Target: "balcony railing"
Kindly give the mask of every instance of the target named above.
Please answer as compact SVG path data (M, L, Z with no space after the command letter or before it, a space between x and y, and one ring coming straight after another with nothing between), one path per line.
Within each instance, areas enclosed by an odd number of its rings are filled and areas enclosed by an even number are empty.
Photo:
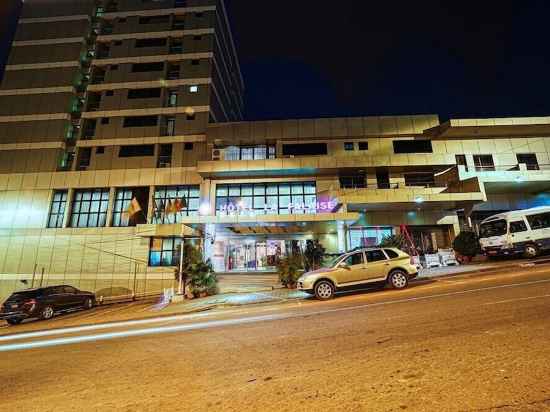
M470 171L481 172L490 172L521 171L529 171L550 170L550 164L533 164L522 164L506 165L480 166L476 165L473 169L471 167L465 169L466 172Z

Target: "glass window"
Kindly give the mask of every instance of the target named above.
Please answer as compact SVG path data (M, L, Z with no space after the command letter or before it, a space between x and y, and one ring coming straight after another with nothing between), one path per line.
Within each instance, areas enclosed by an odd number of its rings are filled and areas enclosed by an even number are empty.
M118 227L125 227L129 226L129 216L127 210L128 210L133 197L132 189L125 188L123 189L117 189L116 195L113 214L113 226Z
M168 238L152 238L150 246L149 261L150 266L179 266L179 248L181 244L181 238L170 237Z
M362 252L358 252L348 256L349 257L345 258L344 263L349 266L357 265L359 264L363 264L364 262L364 257Z
M64 215L67 203L67 190L62 190L58 191L55 191L53 195L47 227L50 228L62 228L63 224Z
M480 238L487 238L495 236L501 236L506 234L507 230L507 222L501 219L499 220L491 221L480 225ZM530 225L532 223L529 221Z
M510 223L510 233L515 233L527 231L527 227L524 221L522 219L521 221L511 222Z
M154 211L153 224L171 224L181 222L184 217L189 216L198 216L199 205L200 201L200 186L158 186L155 191L153 207Z
M516 154L517 158L518 164L525 164L528 171L529 170L539 170L539 166L536 154L534 153L526 153L524 154Z
M344 145L344 150L347 151L353 151L354 149L354 143L352 142L345 142Z
M546 228L550 228L550 212L546 213L545 213L527 216L527 219L532 230L542 229Z
M385 255L382 250L376 249L378 250L370 250L366 251L367 258L367 262L373 262L382 261L387 259Z
M316 192L316 186L315 182L297 182L293 183L248 184L236 185L217 185L216 192L216 209L218 214L225 215L232 215L237 214L241 215L252 214L290 214L316 213L316 205L317 201Z
M75 193L71 211L70 227L103 227L106 225L107 211L109 200L109 188L97 189L77 190Z
M476 172L477 171L494 171L495 169L494 163L492 155L474 155L473 158Z
M385 252L390 259L393 259L398 257L399 256L398 253L393 250L389 249L384 249Z

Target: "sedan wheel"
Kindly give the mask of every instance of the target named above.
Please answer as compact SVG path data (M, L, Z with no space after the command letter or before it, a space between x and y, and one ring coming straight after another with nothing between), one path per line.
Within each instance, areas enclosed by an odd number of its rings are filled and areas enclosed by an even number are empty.
M54 310L51 306L47 306L43 308L41 312L41 319L47 320L52 318L54 315Z
M538 249L535 245L531 244L529 246L528 244L525 248L524 254L526 258L534 258L538 256Z
M93 308L93 302L91 298L87 298L84 302L84 309L88 310Z
M389 279L389 282L393 289L402 289L408 286L408 278L406 274L402 271L398 270L391 272Z
M335 293L335 289L332 283L328 281L319 281L315 286L314 290L316 298L320 300L327 300L333 298Z

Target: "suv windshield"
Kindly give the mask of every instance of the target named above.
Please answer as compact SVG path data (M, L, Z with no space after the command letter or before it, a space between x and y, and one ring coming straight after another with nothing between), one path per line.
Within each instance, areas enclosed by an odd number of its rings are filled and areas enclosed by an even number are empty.
M504 220L497 220L481 224L480 229L480 238L486 238L496 236L501 236L507 234L507 222Z

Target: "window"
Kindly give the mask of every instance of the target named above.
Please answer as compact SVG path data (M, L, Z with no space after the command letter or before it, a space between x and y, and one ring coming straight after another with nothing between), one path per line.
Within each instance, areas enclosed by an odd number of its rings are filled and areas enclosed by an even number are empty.
M63 227L63 223L64 215L67 203L67 190L61 190L57 191L54 191L51 205L49 214L47 228L59 228Z
M112 226L117 227L128 227L146 223L146 215L149 192L149 188L117 188L113 209L113 219ZM128 211L134 198L137 203L135 206L139 206L140 211L137 210L131 217Z
M109 188L102 188L100 189L95 189L79 190L75 191L71 212L70 226L75 228L96 227L104 227L106 224L108 204L109 204Z
M306 144L283 144L283 155L288 156L299 156L322 155L327 155L328 151L326 143L310 143Z
M132 72L154 72L163 71L164 69L164 63L162 62L155 62L153 63L137 63L132 65Z
M160 16L150 16L140 17L139 20L139 24L155 24L168 23L169 21L169 15L162 15Z
M407 186L414 186L431 187L435 186L435 178L433 172L423 172L419 173L410 173L404 174L405 184Z
M158 116L136 116L134 117L128 117L124 118L123 127L127 128L132 127L150 127L158 125Z
M114 45L116 46L120 46L122 45L122 41L118 40L116 41L114 41Z
M161 144L159 148L159 155L157 163L157 168L164 168L169 167L171 166L172 154L172 145L170 144Z
M362 252L358 252L351 255L350 255L344 259L342 263L343 263L349 266L364 264L364 256Z
M203 16L203 13L201 12L196 12L195 15L195 17L200 18L204 17Z
M218 215L264 215L315 214L320 206L317 205L316 182L289 182L287 183L267 183L245 184L221 184L216 187L216 210ZM325 209L330 206L324 205Z
M276 147L273 145L260 145L258 146L229 146L224 149L224 160L257 160L274 159L276 156Z
M119 157L137 157L154 156L154 152L155 146L153 145L132 145L130 146L121 146L119 152Z
M542 229L546 228L550 228L550 212L546 212L548 213L544 213L526 216L527 219L532 230Z
M348 233L349 235L349 248L368 247L374 247L380 244L384 238L393 234L393 228L389 227L372 226L368 227L351 227Z
M167 39L165 38L147 38L143 39L137 39L135 42L135 46L136 48L157 47L165 47L167 44Z
M105 150L105 147L103 146L99 146L97 147L96 148L96 154L104 154Z
M76 294L78 292L74 287L68 286L63 286L64 293L69 294Z
M200 186L196 185L190 186L160 186L156 187L154 198L154 211L153 224L169 224L181 222L182 218L186 216L198 216L200 200ZM174 210L176 202L181 206L181 210Z
M119 69L119 65L117 64L113 64L115 65L110 65L110 70L115 71Z
M528 171L529 170L539 170L539 167L537 157L535 153L527 153L525 154L517 154L517 158L518 164L525 164Z
M195 85L193 85L189 87L189 92L192 93L198 93L199 89L199 86Z
M137 99L156 98L160 98L161 94L161 89L159 88L147 88L145 89L137 89L129 90L128 93L128 99Z
M197 41L198 41L202 40L202 36L198 35L196 35L195 37L194 35L194 40Z
M492 155L474 155L473 158L476 172L477 171L494 171L495 169L494 163Z
M179 266L179 256L178 252L181 244L181 238L177 237L171 237L169 238L152 238L151 242L149 258L149 265L153 267Z
M200 60L196 59L193 59L191 62L192 65L198 65L200 64Z
M170 117L166 119L166 135L169 136L175 136L176 128L176 120L174 117Z
M168 105L171 107L175 107L177 106L178 98L178 92L175 90L170 90L168 93Z
M398 154L417 153L433 153L432 144L431 140L393 140L394 153Z
M105 95L111 97L109 96L114 96L114 92L113 90L110 90L106 91Z
M384 251L389 258L390 259L394 259L399 257L399 254L393 250L391 249L384 249Z
M127 21L127 19L125 18L118 18L118 23L126 23Z
M186 119L189 121L195 120L196 116L195 114L187 114Z
M501 236L506 234L507 230L507 223L504 219L496 220L484 223L480 225L480 238L487 238L495 236Z
M527 227L524 221L522 220L520 221L510 222L510 233L515 233L527 231Z
M455 155L456 164L459 166L464 166L467 173L468 169L466 157L466 156L462 154L458 154L460 155Z
M355 147L354 143L352 142L345 142L344 145L344 150L347 151L354 151Z
M364 151L368 150L368 142L358 142L358 148L360 151Z
M358 175L346 176L340 176L339 179L341 188L346 189L367 188L367 179L365 174L356 174Z
M184 149L185 151L189 151L193 150L194 146L195 145L191 142L187 142L185 143L184 144Z
M370 250L366 251L367 261L369 263L386 260L387 259L383 251L379 249L375 249L377 250Z
M78 151L78 163L77 161L78 170L85 170L89 167L91 163L92 149L89 147L83 147L85 148L80 148Z
M102 118L101 119L101 123L102 125L106 125L110 123L110 119L108 118L104 118L106 117Z

